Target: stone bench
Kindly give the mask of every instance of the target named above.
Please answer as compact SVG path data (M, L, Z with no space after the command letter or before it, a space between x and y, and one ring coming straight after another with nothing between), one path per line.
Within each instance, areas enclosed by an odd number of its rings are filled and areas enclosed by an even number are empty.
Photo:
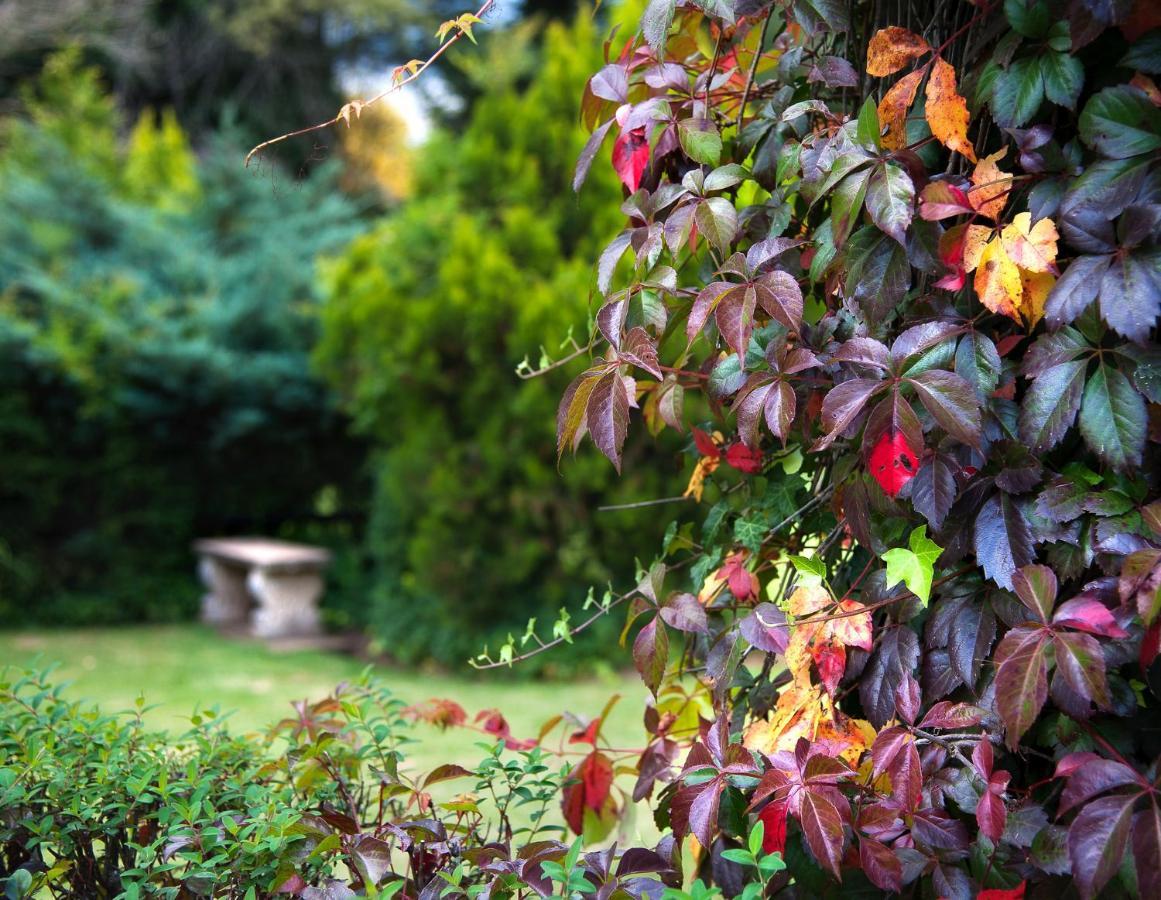
M218 626L246 627L253 635L266 638L314 635L320 632L318 602L324 590L323 572L332 560L330 552L322 548L262 538L215 538L196 541L192 547L199 558L198 573L207 590L202 602L202 621Z

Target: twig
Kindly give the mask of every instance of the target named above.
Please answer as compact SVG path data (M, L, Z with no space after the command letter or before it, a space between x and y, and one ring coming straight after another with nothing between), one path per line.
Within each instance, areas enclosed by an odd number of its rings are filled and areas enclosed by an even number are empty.
M597 507L597 511L616 511L641 508L686 501L690 498L683 496L674 496L672 497L654 499L621 504L601 506Z
M290 139L325 129L344 121L350 126L350 114L353 109L357 117L363 110L418 79L429 67L466 33L462 26L452 37L444 42L434 53L406 78L393 84L368 101L355 101L347 103L332 119L266 140L256 146L246 155L244 165L248 167L253 158L267 148ZM495 0L485 0L474 16L481 20L494 4Z
M736 119L735 127L740 134L744 115L758 64L761 57L772 15L768 14L763 24L754 57L749 68Z

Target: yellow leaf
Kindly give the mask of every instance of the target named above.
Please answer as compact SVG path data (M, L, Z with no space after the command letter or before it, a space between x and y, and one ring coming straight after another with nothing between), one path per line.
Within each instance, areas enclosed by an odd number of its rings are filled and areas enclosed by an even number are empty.
M1056 280L1054 275L1047 273L1039 273L1030 271L1019 267L1022 287L1021 311L1030 331L1043 318L1046 300L1049 293Z
M892 26L878 31L871 39L868 46L867 63L867 74L879 77L889 75L897 71L909 62L929 51L931 46L920 36L904 28Z
M980 258L975 277L975 288L982 304L994 312L1006 315L1020 322L1019 308L1021 308L1023 287L1019 270L1005 251L1001 240L995 239L987 244Z
M993 220L998 220L1007 203L1012 184L1011 176L1001 171L996 163L1008 152L1005 148L980 160L973 171L971 179L973 185L968 194L971 205L981 214Z
M886 126L886 132L881 139L883 147L890 150L898 150L905 146L906 142L905 126L907 113L915 98L923 73L920 69L908 74L894 84L885 94L878 107L878 117L880 124Z
M705 479L717 469L720 459L704 456L699 458L685 491L683 497L691 497L697 502L701 501L704 489Z
M994 231L991 227L971 224L967 226L964 239L963 261L964 271L969 272L975 270L979 262L985 247L992 238Z
M967 137L969 118L966 101L957 91L955 70L953 66L937 56L926 90L926 117L933 135L949 149L959 153L971 161L976 162L975 150Z
M819 611L827 606L832 602L829 592L819 584L804 584L796 588L787 601L787 612L796 617L803 617Z
M1035 225L1031 225L1031 213L1025 212L1017 215L1001 232L1001 238L1005 251L1017 266L1033 273L1055 273L1058 233L1055 224L1048 218L1039 219Z

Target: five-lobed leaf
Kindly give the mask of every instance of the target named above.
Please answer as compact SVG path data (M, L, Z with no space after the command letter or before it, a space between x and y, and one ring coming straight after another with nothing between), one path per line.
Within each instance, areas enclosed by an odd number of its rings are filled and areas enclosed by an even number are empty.
M911 532L908 543L908 548L892 548L881 556L886 563L886 587L902 582L926 605L930 597L935 564L943 550L926 536L926 526L920 526Z

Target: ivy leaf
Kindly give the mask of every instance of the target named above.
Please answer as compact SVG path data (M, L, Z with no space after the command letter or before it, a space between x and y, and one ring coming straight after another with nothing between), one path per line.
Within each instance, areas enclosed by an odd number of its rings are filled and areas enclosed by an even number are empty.
M685 119L678 123L677 130L680 144L686 155L696 162L711 166L719 165L722 148L721 135L710 121L703 119Z
M914 208L915 192L913 182L902 167L889 163L875 168L870 177L866 192L866 205L872 220L881 230L905 246L907 242L907 230L911 223Z
M1028 390L1019 413L1018 430L1020 438L1036 454L1050 449L1058 443L1072 425L1080 408L1088 360L1073 360L1048 368L1037 376Z
M668 32L673 20L677 0L651 0L642 15L641 24L642 32L647 42L660 56L664 48Z
M586 420L588 429L597 447L613 464L616 470L620 472L622 448L627 434L629 399L624 379L614 370L602 375L593 386L588 402Z
M1089 99L1079 117L1079 131L1082 142L1107 158L1120 159L1152 152L1161 147L1161 112L1151 104L1146 94L1138 88L1123 85L1102 90Z
M1097 895L1117 871L1124 856L1129 839L1135 795L1116 795L1097 799L1086 805L1069 828L1068 841L1069 856L1076 883L1082 898L1089 900Z
M926 457L916 473L912 483L911 497L914 508L926 518L935 533L941 529L957 495L957 488L954 475L959 466L952 459L942 453L933 453Z
M694 219L699 231L720 253L725 254L737 231L738 222L736 209L730 201L722 197L713 197L698 203L694 215Z
M996 680L996 707L1007 731L1006 742L1010 749L1016 749L1020 738L1035 721L1047 698L1047 680L1048 664L1046 650L1046 640L1050 632L1041 627L1018 626L1008 632L997 647L994 659L997 666Z
M1062 676L1070 688L1087 701L1094 703L1100 708L1108 709L1110 701L1106 679L1104 656L1097 641L1091 635L1072 632L1054 634L1055 658L1058 678Z
M955 68L940 57L936 57L926 89L926 99L925 116L933 134L946 148L959 153L972 162L977 162L974 149L967 136L967 128L970 121L966 101L957 91Z
M638 633L633 646L633 657L635 665L644 683L656 699L667 666L669 651L668 633L663 624L659 624L659 616L655 616Z
M926 605L929 599L935 564L943 550L926 536L926 525L913 529L910 535L908 548L892 548L881 556L886 563L886 587L890 587L901 582Z
M915 388L917 395L925 408L948 434L958 440L973 447L979 448L982 430L980 406L974 390L970 384L954 373L939 369L933 369L906 380Z
M924 74L922 68L908 74L892 85L884 95L877 109L878 119L885 129L881 142L884 149L891 150L900 150L907 144L906 127L907 113L913 103Z
M1125 471L1141 464L1147 425L1147 414L1144 400L1124 374L1112 366L1101 363L1085 385L1079 423L1080 430L1088 446L1104 462L1116 470Z
M1054 104L1074 110L1084 82L1084 69L1080 60L1071 54L1048 51L1041 55L1038 60L1046 97Z
M995 492L982 506L977 516L974 527L974 547L977 559L987 577L1003 588L1012 589L1012 574L1019 568L1032 562L1032 538L1028 522L1015 502L1005 492Z
M802 792L800 819L807 844L817 861L841 882L841 862L845 838L842 819L837 809L828 797L818 792L807 790Z
M824 399L821 411L823 426L828 434L815 445L819 450L831 444L854 420L865 407L871 397L885 387L885 383L877 379L855 378L838 384L828 392Z
M867 48L867 73L873 76L880 77L890 75L920 56L930 51L931 47L924 38L904 28L893 26L879 30L872 36Z
M631 194L636 192L649 162L650 152L649 143L645 135L644 127L623 131L614 142L612 157L612 165L622 183Z
M1110 264L1111 256L1079 256L1067 267L1050 292L1045 305L1045 314L1049 325L1055 327L1070 323L1078 317L1097 296L1102 284L1102 279Z
M990 102L993 117L1002 128L1021 127L1036 113L1043 99L1044 91L1043 77L1038 62L1031 58L1022 58L1013 61L1007 68L999 71L992 86Z
M1118 333L1135 342L1144 343L1161 312L1161 251L1154 249L1126 254L1119 259L1114 259L1100 280L1100 308L1103 319Z

